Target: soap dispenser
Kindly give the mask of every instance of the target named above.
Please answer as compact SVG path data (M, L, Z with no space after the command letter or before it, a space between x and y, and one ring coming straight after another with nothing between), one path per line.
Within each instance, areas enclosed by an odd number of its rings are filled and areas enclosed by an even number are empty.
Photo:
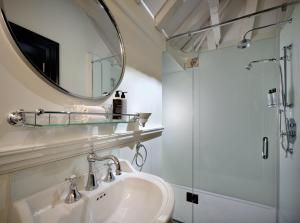
M112 110L113 114L112 118L115 119L120 119L122 118L121 113L122 115L122 99L120 97L120 92L123 92L118 90L117 90L115 94L115 98L113 100L113 106ZM121 115L116 115L116 114L120 114Z
M122 104L122 114L127 114L127 100L125 94L129 92L122 92L121 96ZM126 116L122 116L122 119L126 119Z

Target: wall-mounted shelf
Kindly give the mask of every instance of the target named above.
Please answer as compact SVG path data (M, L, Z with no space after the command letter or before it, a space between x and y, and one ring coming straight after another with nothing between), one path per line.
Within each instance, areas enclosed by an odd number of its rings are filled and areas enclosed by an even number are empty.
M134 114L124 114L102 113L76 112L54 111L47 111L42 109L38 109L35 111L25 111L21 109L14 112L9 113L7 119L8 123L15 126L39 127L56 126L84 125L112 124L125 123L130 123L138 121L140 117L140 113Z
M134 143L147 141L161 136L163 129L162 125L145 129L121 132L114 132L108 135L95 135L82 137L70 138L63 141L49 141L42 143L37 143L28 145L24 144L2 147L0 150L0 175L9 173L35 166L52 162L86 154L91 150L91 145L97 151L114 148L122 148Z

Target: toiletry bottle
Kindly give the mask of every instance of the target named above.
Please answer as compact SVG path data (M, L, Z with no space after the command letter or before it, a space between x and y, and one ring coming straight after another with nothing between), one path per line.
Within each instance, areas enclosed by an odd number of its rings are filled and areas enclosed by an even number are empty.
M123 117L120 115L115 115L118 114L122 114L122 99L120 97L120 92L123 92L118 90L117 90L115 94L115 98L113 100L113 107L112 111L114 115L111 117L114 119L120 119Z
M125 94L129 92L122 92L121 96L122 104L122 114L127 114L127 100ZM122 116L122 119L125 120L126 120L127 117L126 116Z
M274 89L270 89L268 92L267 97L267 106L270 107L275 107L277 104L276 92L276 88L272 88Z

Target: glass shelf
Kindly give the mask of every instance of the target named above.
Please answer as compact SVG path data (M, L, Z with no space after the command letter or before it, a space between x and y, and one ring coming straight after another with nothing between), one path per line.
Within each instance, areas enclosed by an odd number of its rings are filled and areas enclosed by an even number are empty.
M92 113L82 112L46 111L42 109L37 110L32 112L20 110L13 112L8 115L8 122L12 125L32 127L62 126L85 125L115 124L124 123L132 123L137 121L139 117L139 114L124 114L102 113Z

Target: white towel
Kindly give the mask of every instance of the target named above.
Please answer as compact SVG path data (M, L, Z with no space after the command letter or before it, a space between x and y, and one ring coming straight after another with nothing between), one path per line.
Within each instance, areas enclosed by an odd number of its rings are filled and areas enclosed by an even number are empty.
M64 114L51 114L50 119L49 121L49 114L42 114L36 116L36 125L57 125L68 124L68 116ZM26 124L34 125L35 123L35 116L36 115L32 114L25 115Z
M87 115L87 122L89 123L93 123L105 121L107 118L106 112L105 108L104 108L101 106L85 106L85 112L90 113L104 113L100 115Z
M88 115L80 114L76 114L71 116L71 123L94 123L104 121L107 119L106 116L106 109L101 106L90 106L80 105L76 105L73 110L76 112L97 113L103 113L103 116L102 114L98 115L98 114L91 115L87 114Z
M102 106L84 106L84 111L90 113L106 113L105 107L104 109Z

